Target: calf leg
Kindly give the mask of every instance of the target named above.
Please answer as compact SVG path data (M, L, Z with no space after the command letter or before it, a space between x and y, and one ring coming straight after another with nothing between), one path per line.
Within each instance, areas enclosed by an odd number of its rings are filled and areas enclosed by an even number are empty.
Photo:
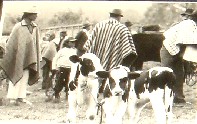
M68 99L70 100L68 100L69 106L67 115L67 119L69 123L70 122L76 123L76 119L77 105L77 95L76 90L72 91L69 91Z
M141 100L139 101L143 100L141 101L143 102L137 102L137 99L132 98L134 99L132 101L131 98L128 104L128 113L130 118L129 121L131 124L137 124L139 120L140 114L143 109L149 102L149 100L144 99L146 100L139 99Z
M119 107L115 109L117 109L115 115L114 114L114 119L117 124L122 124L123 119L122 121L124 115L125 115L127 107L127 102L121 101L121 103L117 106Z
M105 98L105 103L103 105L103 109L106 115L105 123L108 124L114 124L112 123L113 121L113 113L112 115L113 105L112 106L111 102L110 98Z
M168 118L167 123L170 124L172 121L173 116L172 109L173 102L174 96L173 91L167 87L165 89L165 102L164 100L165 104L165 108L167 115L167 120Z
M103 108L106 115L106 124L114 124L112 123L118 124L122 124L122 120L125 113L126 112L127 104L126 102L122 101L122 97L114 96L109 97L111 98L105 98L105 103L103 104Z
M97 100L98 86L99 88L98 80L96 79L94 80L88 81L88 85L90 92L89 90L90 94L90 97L88 99L89 103L88 101L88 109L86 113L86 117L90 120L94 120L96 115L97 109L96 104L97 106L98 100Z
M163 94L161 93L163 90L162 91L158 89L157 90L152 92L150 95L150 101L152 105L152 107L154 111L155 116L157 124L166 124L166 117L165 106L163 100Z

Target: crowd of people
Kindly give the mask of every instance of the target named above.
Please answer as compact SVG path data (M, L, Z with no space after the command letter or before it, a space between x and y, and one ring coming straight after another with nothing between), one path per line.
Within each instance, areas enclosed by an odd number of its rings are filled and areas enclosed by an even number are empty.
M55 102L60 102L60 93L64 87L67 97L69 92L68 83L72 64L69 59L69 56L74 55L82 56L85 52L94 53L99 58L103 68L107 71L119 65L123 65L130 68L137 57L137 54L131 31L132 27L132 23L128 21L123 24L121 21L123 14L120 9L114 9L109 13L110 17L107 19L96 24L91 33L90 31L91 23L84 23L81 31L74 37L67 36L67 31L61 31L59 35L60 39L57 40L55 32L51 31L47 32L41 43L38 27L34 22L37 17L37 12L32 9L23 12L22 21L17 23L13 28L6 45L6 54L3 55L0 62L1 72L0 76L1 80L7 78L9 85L7 94L7 98L15 100L17 105L18 105L25 100L27 92L27 85L32 85L38 82L38 78L42 77L42 83L41 87L46 93L46 101L51 101L53 96L55 97ZM185 18L180 22L173 25L167 30L164 33L165 39L163 42L163 46L160 53L161 59L161 66L169 67L172 68L176 76L176 83L174 89L175 94L174 103L186 103L183 91L183 86L185 79L184 74L184 53L188 46L195 50L196 38L196 32L197 12L192 9L189 9L184 13L180 15ZM196 60L191 60L185 59L187 60L196 62ZM194 53L192 58L197 58L195 57ZM55 77L55 83L52 82ZM51 90L53 94L49 94ZM187 58L186 54L185 58Z

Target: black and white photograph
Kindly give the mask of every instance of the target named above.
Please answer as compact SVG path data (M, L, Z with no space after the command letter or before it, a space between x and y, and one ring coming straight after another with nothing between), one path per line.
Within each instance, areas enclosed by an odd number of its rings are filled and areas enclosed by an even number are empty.
M0 0L0 123L44 123L48 124L52 123L77 124L189 124L197 124L197 6L197 2L171 1L87 1L64 0L56 1L43 0L39 1L27 0L22 1L14 0Z

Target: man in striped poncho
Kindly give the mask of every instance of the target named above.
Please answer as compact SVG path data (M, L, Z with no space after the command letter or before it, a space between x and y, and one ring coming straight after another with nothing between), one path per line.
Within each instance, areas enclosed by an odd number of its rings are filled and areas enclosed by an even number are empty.
M137 56L131 33L125 25L120 23L121 17L123 17L122 12L120 9L114 9L110 14L110 18L106 20L99 22L101 23L96 24L89 38L84 45L84 50L85 48L87 52L93 53L99 58L102 65L104 69L108 71L109 70L121 64L125 66L130 67L132 63L133 63ZM103 93L103 88L105 84L105 80L103 80L99 89L99 93Z
M105 70L109 70L116 66L121 64L129 67L132 64L136 57L136 53L135 46L134 47L132 36L128 29L125 25L120 23L120 20L122 16L123 18L122 11L119 9L114 9L110 14L110 18L99 23L95 25L95 26L91 35L85 44L84 47L87 51L93 53L99 57L102 64Z

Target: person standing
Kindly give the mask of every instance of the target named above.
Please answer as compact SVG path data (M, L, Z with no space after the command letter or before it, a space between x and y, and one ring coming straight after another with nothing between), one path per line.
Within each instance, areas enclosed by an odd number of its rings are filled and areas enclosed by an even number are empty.
M40 56L39 35L39 31L37 25L32 21L35 21L37 17L37 12L35 7L23 12L22 21L17 23L13 28L9 38L6 45L6 49L7 51L3 58L0 62L0 66L5 73L7 77L9 80L9 85L8 89L7 98L16 100L16 105L18 105L25 100L26 96L26 92L27 84L32 85L38 81L39 77L39 68Z
M84 51L83 46L88 39L89 35L90 35L89 31L90 31L91 24L89 23L84 23L83 25L83 29L79 32L78 33L75 38L77 39L76 44L77 51L77 55L81 56L82 55L85 53L85 49Z
M62 47L63 49L63 45L66 39L67 40L68 39L67 32L68 31L61 31L60 34L60 42L57 50L59 51Z
M184 98L185 98L183 91L183 85L185 80L184 76L185 72L184 67L184 62L183 57L185 50L186 45L189 44L197 44L196 40L197 31L196 27L197 17L197 13L196 15L191 13L190 15L188 12L187 16L189 16L185 19L169 28L168 30L164 32L165 40L163 41L163 45L160 51L161 61L162 66L166 66L172 68L176 76L176 82L174 88L175 97L174 98L174 103L184 103L186 102Z
M128 66L130 66L135 59L137 55L135 47L133 41L131 33L125 25L120 23L121 17L123 17L122 12L122 10L118 9L114 9L110 14L110 18L101 22L97 23L93 29L93 31L86 43L85 42L84 49L88 52L89 52L93 53L100 58L101 63L103 66L105 70L109 70L116 66L120 64Z
M84 49L88 52L95 54L100 60L101 63L104 69L108 71L109 70L121 64L130 68L130 67L136 58L137 56L136 50L133 41L131 33L125 25L120 23L121 18L123 17L122 12L122 10L118 9L114 9L110 14L110 18L106 20L100 22L96 24L89 38L84 45ZM100 80L101 86L100 84L99 93L103 93L103 88L105 84L105 80Z
M126 20L125 25L129 30L131 33L132 31L132 27L133 23L132 25L131 21L127 21Z
M72 37L69 37L65 42L65 43L62 49L59 50L53 59L52 66L53 73L54 71L56 75L55 86L53 89L54 91L55 100L53 101L56 103L60 102L60 93L65 86L66 97L66 101L68 97L68 93L69 89L68 86L69 80L71 69L71 65L73 64L69 59L69 57L73 55L77 55L77 49L75 48L76 44L76 39ZM52 100L50 98L49 96L48 101Z
M42 85L42 89L45 89L46 91L46 95L47 95L50 89L51 87L52 89L52 79L50 77L50 73L52 69L52 63L53 59L57 52L58 46L58 45L55 38L55 33L54 31L50 31L46 34L46 38L49 42L43 51L42 56L42 62L43 68L42 66L43 72L43 78Z

